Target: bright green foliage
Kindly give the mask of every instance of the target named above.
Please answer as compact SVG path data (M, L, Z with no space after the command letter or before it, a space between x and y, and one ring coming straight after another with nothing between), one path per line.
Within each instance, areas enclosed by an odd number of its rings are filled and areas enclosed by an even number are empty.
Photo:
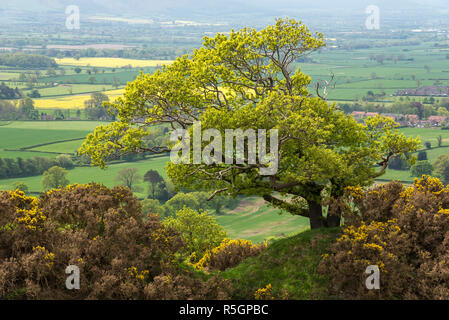
M51 167L51 168L44 172L42 180L42 183L44 190L49 190L51 189L64 187L69 184L69 180L66 178L67 172L67 170L63 168L56 166Z
M175 218L169 217L162 222L165 226L173 228L179 232L186 242L186 252L191 262L197 262L204 255L206 251L218 246L227 236L225 230L219 225L217 223L213 217L203 211L198 212L186 207L182 208L184 209L178 211Z
M445 184L449 184L449 155L440 155L437 159L433 165L435 172L436 175L441 178L441 179Z
M14 190L18 190L21 191L26 194L29 192L29 189L27 185L23 182L18 181L13 184Z
M170 208L171 210L169 211L176 211L180 210L185 206L186 206L194 210L198 210L202 208L198 195L195 193L186 193L180 192L176 194L176 195L166 202L166 206Z
M318 33L314 35L303 25L295 20L279 19L275 24L259 31L248 28L204 39L203 47L195 51L192 55L179 58L172 64L150 76L142 74L127 86L123 97L108 107L117 114L117 122L97 128L93 134L89 135L80 152L90 156L94 165L105 166L107 160L120 153L149 151L163 152L168 150L164 147L148 147L143 139L148 133L147 127L154 124L169 123L175 128L190 128L195 121L201 121L201 130L214 128L224 135L226 129L267 129L277 129L279 133L279 166L276 174L269 177L260 174L260 170L268 165L260 163L255 165L243 164L168 164L168 175L176 186L231 195L241 194L262 196L266 201L293 214L310 217L312 228L328 225L322 216L321 203L323 190L328 189L333 197L340 196L347 185L370 185L374 178L383 174L391 157L416 150L419 140L400 135L392 119L378 117L366 120L366 124L359 124L355 120L321 98L317 87L317 97L312 96L307 89L312 79L293 67L293 63L303 55L324 46L323 35ZM304 198L308 204L308 208L303 206ZM209 142L203 140L203 147Z
M150 213L154 214L158 214L160 216L162 215L163 217L163 209L160 203L157 199L146 199L142 201L141 200L142 208L142 212L146 215Z
M410 173L412 177L420 177L423 175L431 175L433 171L434 168L433 168L432 164L428 163L430 162L426 160L424 161L417 161L410 169Z

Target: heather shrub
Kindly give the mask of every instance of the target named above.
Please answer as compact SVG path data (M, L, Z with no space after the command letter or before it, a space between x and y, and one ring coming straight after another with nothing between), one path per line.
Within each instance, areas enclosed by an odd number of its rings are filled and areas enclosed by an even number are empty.
M237 265L244 260L248 258L259 254L262 250L266 248L266 244L257 245L253 245L251 241L239 239L235 240L225 239L219 246L208 251L205 254L195 266L195 268L202 270L218 270L222 271L226 269Z
M145 298L153 300L185 300L189 299L200 300L204 299L209 300L222 300L229 299L229 293L231 290L231 286L229 280L224 280L217 276L210 278L206 282L191 276L179 275L173 276L169 274L165 274L156 277L145 289Z
M170 277L184 281L174 286L181 287L184 282L191 285L191 294L177 295L182 298L200 297L204 292L215 298L225 297L225 286L218 287L218 282L206 282L200 279L194 279L193 272L180 268L177 259L178 251L186 245L178 232L171 228L163 225L157 216L150 214L143 218L139 201L132 194L130 190L122 187L110 189L98 184L75 185L45 193L39 199L25 196L23 192L0 192L0 299L122 299L171 298L173 293L156 291L160 277ZM67 277L65 270L68 265L76 265L80 270L80 290L68 290L65 285Z
M330 253L324 256L319 266L319 271L330 276L332 282L331 291L345 298L376 299L449 299L449 190L436 178L424 176L420 180L416 179L413 185L407 188L397 182L392 182L364 192L356 188L349 188L343 206L345 225L341 235L331 248ZM365 272L368 265L378 265L380 272L380 290L368 290L365 285L365 281L368 276Z

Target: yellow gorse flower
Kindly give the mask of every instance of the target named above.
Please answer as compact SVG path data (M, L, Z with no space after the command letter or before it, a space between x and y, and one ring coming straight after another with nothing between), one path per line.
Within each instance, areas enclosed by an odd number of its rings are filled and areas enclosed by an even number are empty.
M219 246L207 251L201 259L193 266L199 270L203 270L209 263L212 255L216 255L220 253L225 252L231 255L231 246L247 247L251 248L255 246L250 240L238 239L224 239ZM264 245L267 246L266 242Z
M272 296L272 286L270 282L266 287L258 289L255 293L254 296L256 300L267 300L267 299L271 300L275 299Z
M135 266L133 266L126 269L130 276L138 280L142 281L146 278L145 277L149 275L149 270L144 270L140 272L138 270Z

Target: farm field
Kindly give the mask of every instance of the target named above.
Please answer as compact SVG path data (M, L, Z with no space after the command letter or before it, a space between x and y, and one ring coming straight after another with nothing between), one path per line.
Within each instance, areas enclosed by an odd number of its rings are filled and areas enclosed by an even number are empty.
M386 92L385 100L392 102L398 98L390 96L399 89L411 88L432 85L437 82L441 85L445 86L449 85L449 61L446 57L448 51L443 49L431 47L427 42L419 46L400 46L384 48L356 49L352 50L332 49L324 50L311 55L313 62L300 63L296 65L305 73L311 76L312 80L311 90L313 90L315 81L330 80L334 74L335 87L329 87L328 100L334 100L355 101L361 99L369 90L375 93ZM381 63L369 58L376 55L390 56L388 55L402 56L403 59L398 61L386 60Z
M61 59L55 59L57 64L61 65L80 66L104 67L111 68L118 68L129 65L133 67L153 67L165 65L170 63L173 61L165 60L139 60L135 59L115 58L81 58L77 60L73 58L63 58Z
M79 121L75 122L67 121L17 121L4 123L0 128L0 158L30 158L35 156L56 157L58 153L74 153L77 149L76 145L81 145L83 140L72 141L61 143L54 143L56 142L77 139L82 139L98 125L102 123L95 121ZM32 150L33 152L23 150L24 147L27 150ZM46 146L39 146L44 144L49 144ZM36 150L36 148L42 148L42 150Z
M58 143L50 144L42 146L37 147L30 149L31 151L44 152L55 152L68 154L72 154L78 150L81 146L84 141L84 138L78 140L62 142Z
M118 81L120 85L124 85L128 82L133 81L140 72L140 70L146 73L152 73L159 68L155 67L149 67L134 69L124 69L116 70L108 68L106 69L102 69L100 73L95 74L94 72L92 75L92 68L87 67L81 70L79 74L76 73L72 74L68 72L64 75L60 75L42 78L41 80L45 82L65 84L75 84L98 85L111 85L114 81ZM90 70L91 74L88 73Z
M448 51L443 48L434 48L430 43L424 42L420 45L405 45L392 48L348 49L340 49L330 48L310 55L311 61L296 63L295 66L311 77L312 81L308 89L313 93L317 82L329 80L334 76L333 84L329 88L327 97L329 101L346 102L354 102L361 101L368 91L377 94L385 94L378 103L385 104L391 104L400 98L393 95L397 90L422 86L428 86L436 84L445 86L449 85L449 61L447 57ZM84 108L84 103L92 92L103 92L113 98L123 93L123 86L135 79L141 70L146 73L152 73L162 65L171 63L171 60L143 60L119 58L69 58L56 59L60 70L50 77L43 69L38 79L40 98L34 98L35 107L50 114L56 109L77 110ZM0 81L5 80L8 85L22 89L25 95L31 93L35 88L29 89L24 82L18 82L19 75L32 73L36 70L23 70L15 68L0 69ZM372 58L378 55L402 57L398 60L386 59L380 63ZM81 68L80 74L73 71L76 67ZM417 101L422 101L421 97L411 97ZM49 86L50 82L59 84L55 86Z
M77 84L65 85L61 84L56 86L48 88L39 89L39 93L40 93L42 97L65 96L69 96L74 94L87 93L106 91L114 90L114 87L112 85L96 84Z
M34 100L36 109L84 109L84 102L90 99L90 94L79 94L81 95L64 96L64 97L49 99L38 99ZM124 90L122 89L118 89L116 90L111 90L102 92L109 96L109 100L113 100L123 94Z

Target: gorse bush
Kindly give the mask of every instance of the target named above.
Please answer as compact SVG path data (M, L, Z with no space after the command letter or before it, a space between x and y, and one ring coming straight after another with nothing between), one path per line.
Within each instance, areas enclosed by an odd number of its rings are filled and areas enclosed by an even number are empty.
M348 189L345 201L339 203L344 211L346 226L329 253L325 255L319 267L320 271L330 276L332 283L331 291L338 294L343 293L345 298L408 299L449 299L449 190L436 178L424 176L420 179L416 179L413 185L406 188L398 182L392 182L365 192L356 188ZM377 265L380 271L380 290L368 290L365 285L365 281L368 276L365 272L368 265Z
M222 271L228 268L236 266L245 259L259 254L264 249L268 246L264 245L266 244L254 245L251 241L239 239L234 240L225 238L219 246L208 251L206 253L195 266L195 268L203 270L218 270Z
M204 295L211 299L226 297L226 285L216 279L211 279L207 282L194 276L193 272L181 267L176 258L178 252L185 244L178 232L162 224L157 216L149 214L143 219L139 202L128 189L121 187L110 189L98 184L68 186L62 189L52 190L42 195L39 199L25 196L21 191L0 192L0 299L135 299L200 298ZM80 270L80 290L68 290L65 285L67 277L65 270L68 265L76 265ZM181 289L183 283L189 286L189 290L183 294L161 290L160 280L174 277L181 282L170 285Z

